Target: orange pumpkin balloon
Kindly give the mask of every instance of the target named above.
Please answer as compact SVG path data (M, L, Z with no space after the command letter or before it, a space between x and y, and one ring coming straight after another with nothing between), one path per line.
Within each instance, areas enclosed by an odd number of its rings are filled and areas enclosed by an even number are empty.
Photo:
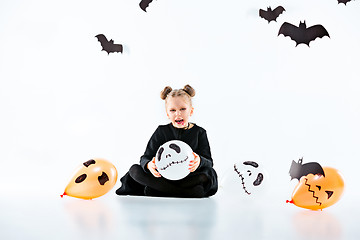
M118 174L116 169L114 165L108 161L103 159L92 159L83 163L77 170L66 187L64 193L60 196L68 195L74 197L85 199L91 199L99 197L107 193L116 184Z
M344 188L344 181L342 175L336 169L329 167L323 167L325 177L321 175L317 175L309 174L306 176L302 176L298 184L295 188L292 195L292 199L290 202L300 207L309 209L316 210L322 209L330 206L334 204L341 198Z

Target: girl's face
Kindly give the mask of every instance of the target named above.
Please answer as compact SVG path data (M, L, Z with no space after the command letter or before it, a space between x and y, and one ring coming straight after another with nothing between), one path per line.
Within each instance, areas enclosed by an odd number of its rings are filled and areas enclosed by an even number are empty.
M189 101L187 101L186 97L180 96L178 97L170 97L167 99L166 108L166 113L168 117L172 123L173 126L177 128L183 128L188 126L190 116L192 116L194 108L190 105Z

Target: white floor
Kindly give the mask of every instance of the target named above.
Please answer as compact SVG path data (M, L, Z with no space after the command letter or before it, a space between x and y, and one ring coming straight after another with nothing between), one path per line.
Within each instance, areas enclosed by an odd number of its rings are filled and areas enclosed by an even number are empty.
M68 239L148 239L185 239L190 240L209 239L318 239L360 239L359 222L360 222L359 197L345 195L337 204L321 211L312 211L299 208L291 204L286 203L286 194L273 194L262 199L247 199L229 194L221 190L215 196L205 199L188 199L118 196L112 191L102 197L92 200L83 200L70 197L62 198L58 195L32 194L2 195L0 201L1 206L0 221L0 239Z

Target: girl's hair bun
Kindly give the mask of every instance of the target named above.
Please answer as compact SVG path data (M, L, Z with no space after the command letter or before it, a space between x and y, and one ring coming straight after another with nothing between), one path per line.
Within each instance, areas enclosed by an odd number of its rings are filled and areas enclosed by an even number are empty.
M165 100L167 96L172 90L172 88L168 86L167 86L161 91L160 96L160 98L163 100Z
M189 85L188 84L184 86L183 90L188 94L189 94L190 97L194 97L195 96L195 92L194 88L193 88Z

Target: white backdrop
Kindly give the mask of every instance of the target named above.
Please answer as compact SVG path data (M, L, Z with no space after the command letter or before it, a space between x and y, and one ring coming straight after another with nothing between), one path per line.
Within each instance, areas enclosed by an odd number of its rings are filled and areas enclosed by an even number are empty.
M138 1L130 0L76 1L16 0L0 0L0 110L1 194L20 194L31 192L38 194L61 194L71 174L79 164L91 158L104 158L114 163L121 177L133 163L137 163L157 125L167 123L163 103L158 94L167 84L176 89L190 83L197 92L194 101L195 112L192 121L207 129L216 169L220 179L235 161L254 160L264 163L277 190L286 197L290 197L292 186L288 172L291 161L304 156L304 162L316 161L325 166L331 166L340 170L346 178L347 193L356 194L359 159L360 115L359 111L360 95L359 61L360 51L360 5L358 0L339 5L336 0L259 0L249 1L225 0L221 1L209 0L153 1L145 13L138 7ZM297 46L289 37L277 36L281 24L286 21L297 25L305 19L308 26L321 23L328 31L331 38L325 37L311 42L309 47L303 44ZM124 45L124 54L103 52L95 36L101 33ZM258 16L258 9L281 5L287 10L274 22L269 23Z

